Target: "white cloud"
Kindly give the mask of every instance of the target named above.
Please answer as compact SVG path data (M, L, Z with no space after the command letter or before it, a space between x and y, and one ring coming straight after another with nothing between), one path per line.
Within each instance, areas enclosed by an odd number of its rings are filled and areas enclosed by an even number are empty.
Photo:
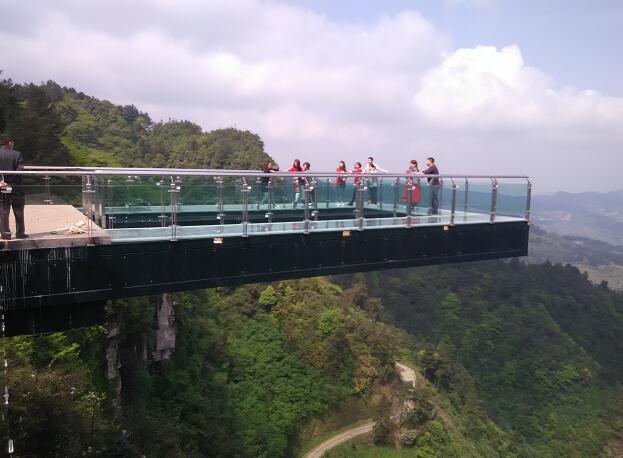
M623 112L623 99L605 97L594 91L579 91L572 88L556 88L552 79L535 68L526 66L518 46L511 46L499 50L494 47L479 46L471 49L459 49L452 53L438 66L423 76L422 85L414 99L417 110L430 119L450 126L519 127L536 129L547 128L580 128L590 125L600 125L607 128L617 129L620 125L620 117Z
M603 187L616 187L622 166L619 157L623 136L619 121L623 115L623 100L595 93L557 86L553 79L525 63L517 45L501 49L490 47L450 50L449 40L416 11L381 17L372 24L339 23L298 6L255 0L226 1L170 0L123 2L119 0L83 2L75 0L43 1L26 0L3 8L8 14L7 26L0 30L0 69L18 81L41 81L49 79L119 103L133 103L151 113L155 119L188 118L208 129L233 125L258 132L264 139L268 150L284 165L296 154L312 161L315 169L332 170L337 157L352 162L374 152L385 167L402 170L409 158L437 154L445 171L472 173L531 173L539 189L592 187L590 182L580 185L574 175L578 166L568 161L591 152L593 157L616 162L597 183Z

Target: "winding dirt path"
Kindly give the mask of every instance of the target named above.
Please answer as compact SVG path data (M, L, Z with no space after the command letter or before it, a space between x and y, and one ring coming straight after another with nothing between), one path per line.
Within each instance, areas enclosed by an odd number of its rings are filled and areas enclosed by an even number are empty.
M411 383L414 387L416 382L416 374L414 370L410 367L399 362L396 362L395 365L403 382Z
M375 422L369 419L367 422L359 426L347 430L333 437L322 443L303 456L305 458L320 458L328 451L356 437L370 433L373 429Z
M303 458L320 458L328 451L356 437L370 433L373 429L376 422L368 418L363 424L347 429L347 430L323 442L304 455ZM398 362L394 363L402 381L415 385L416 377L415 371L410 367Z

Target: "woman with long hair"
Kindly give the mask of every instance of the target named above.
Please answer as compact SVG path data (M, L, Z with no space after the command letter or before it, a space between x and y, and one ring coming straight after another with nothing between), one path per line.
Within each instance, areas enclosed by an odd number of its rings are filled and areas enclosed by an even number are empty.
M294 177L294 184L293 189L294 193L293 208L297 208L299 201L300 203L302 192L302 188L304 184L303 178L299 177ZM289 172L302 172L303 170L301 166L301 163L299 159L295 159L292 166L289 170Z
M344 206L344 198L346 183L346 177L339 177L339 176L335 178L335 184L337 192L336 201L338 206ZM336 173L347 173L346 165L344 161L340 161L336 169Z
M354 178L354 184L353 195L351 201L347 204L352 207L357 198L357 189L360 182L362 182L363 178L355 175ZM353 174L363 174L362 166L360 162L356 162L354 165L354 169L350 172Z
M406 181L403 193L402 200L406 203L410 193L411 201L411 205L416 205L420 203L421 199L421 191L420 180L419 178L409 177ZM410 161L409 167L405 173L410 175L414 175L419 173L418 162L414 159Z

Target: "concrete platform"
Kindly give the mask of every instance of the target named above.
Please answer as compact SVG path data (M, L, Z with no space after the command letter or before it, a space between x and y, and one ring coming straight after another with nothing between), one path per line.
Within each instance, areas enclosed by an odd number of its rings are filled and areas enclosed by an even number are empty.
M87 230L88 218L72 205L25 205L25 218L26 232L30 237L26 239L1 240L0 247L5 250L18 250L44 248L62 248L93 245L104 245L111 244L111 237L107 232L92 222L92 237L88 233L72 234L68 229L72 226L78 228L82 224L83 230ZM15 220L11 211L10 222L11 230L14 238L15 230Z

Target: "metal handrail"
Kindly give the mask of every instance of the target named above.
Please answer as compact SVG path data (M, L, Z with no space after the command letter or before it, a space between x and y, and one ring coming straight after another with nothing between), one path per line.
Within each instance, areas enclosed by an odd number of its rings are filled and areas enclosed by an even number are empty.
M139 176L151 176L158 177L176 175L174 176L220 177L261 177L266 176L265 172L253 170L200 169L160 169L121 168L115 169L94 168L92 169L45 169L12 171L0 171L0 174L9 175L32 176ZM296 172L296 176L325 177L361 177L361 173L312 172ZM445 178L490 179L492 175L440 174L436 175L416 175L425 178ZM517 179L528 180L528 175L494 175L495 179ZM383 173L382 177L399 178L410 178L415 174L404 173ZM275 177L293 178L294 172L277 171L270 174Z

